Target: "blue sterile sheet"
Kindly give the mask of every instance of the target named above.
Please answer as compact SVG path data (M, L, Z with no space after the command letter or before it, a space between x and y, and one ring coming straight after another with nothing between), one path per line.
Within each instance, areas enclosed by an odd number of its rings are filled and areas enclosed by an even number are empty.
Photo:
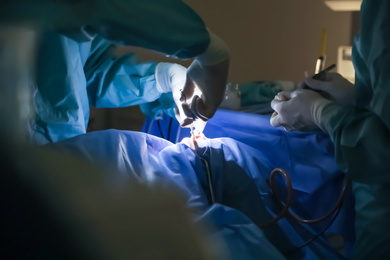
M321 131L305 132L286 132L282 127L276 128L270 125L270 115L254 114L228 110L218 110L214 117L208 122L204 130L205 137L214 138L228 137L248 145L264 154L274 168L282 168L288 172L293 184L294 196L293 209L299 207L303 210L304 218L314 218L322 216L330 210L336 202L345 183L344 176L337 166L334 156L334 147L328 135ZM350 191L345 200L343 207L331 226L327 229L326 233L336 233L344 237L347 255L354 241L353 223L354 215L354 202ZM143 127L143 131L169 140L175 143L190 135L189 129L180 127L177 121L165 115L162 120L155 120L147 118ZM326 227L328 220L317 225L322 227ZM283 184L279 190L283 192Z
M147 133L127 131L109 130L89 133L53 144L57 148L80 156L96 164L101 164L112 174L122 174L146 183L168 187L176 190L185 199L188 207L199 213L193 221L213 226L208 235L219 239L227 244L227 259L344 259L344 257L331 247L323 234L306 246L299 248L320 232L327 224L309 225L300 224L288 218L281 219L276 225L262 230L258 227L269 221L280 212L280 208L271 195L268 183L269 174L275 167L281 167L288 171L293 181L295 197L292 209L295 213L305 217L309 217L324 213L333 205L336 195L328 196L332 193L339 194L342 184L342 177L331 158L331 146L327 137L317 133L312 133L303 135L293 134L294 138L286 138L284 130L269 128L269 132L260 124L256 126L243 120L248 125L245 131L238 131L242 137L245 132L250 145L231 137L209 138L199 143L199 148L195 151L183 144L171 142ZM337 220L345 219L350 211L345 208L332 226L333 232L349 235L351 219L338 225ZM205 134L210 137L209 131L215 126L215 134L222 133L229 128L220 125L224 111L219 111L206 127ZM229 111L226 125L231 127L241 120L233 120ZM167 118L167 125L173 132L174 126ZM259 121L266 121L267 116L256 116ZM280 180L281 188L284 182ZM160 125L161 132L164 127Z

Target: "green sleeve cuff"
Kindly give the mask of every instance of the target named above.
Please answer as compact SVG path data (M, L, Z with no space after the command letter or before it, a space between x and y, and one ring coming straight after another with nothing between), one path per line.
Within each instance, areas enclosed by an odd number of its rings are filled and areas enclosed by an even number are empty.
M325 104L320 113L320 119L318 123L317 124L321 129L322 130L327 133L330 134L333 132L334 126L332 126L331 122L331 118L337 114L341 107L341 106L337 104L334 102L327 102L329 103Z

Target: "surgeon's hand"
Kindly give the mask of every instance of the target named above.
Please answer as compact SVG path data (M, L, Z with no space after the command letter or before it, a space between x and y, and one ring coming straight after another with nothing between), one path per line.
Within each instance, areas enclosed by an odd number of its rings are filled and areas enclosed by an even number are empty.
M314 91L306 89L300 89L293 91L282 91L277 94L271 103L271 106L275 111L272 116L270 122L273 127L283 126L286 131L295 131L299 130L304 131L315 130L321 125L321 115L322 109L328 104L332 102L324 98L318 93Z
M212 117L223 100L226 88L228 73L229 63L228 59L220 63L211 65L205 65L196 60L195 59L188 69L187 74L187 80L182 95L181 101L182 101L184 113L190 118L198 117L208 119ZM196 102L188 102L194 99L193 98L195 87L197 85L202 92L202 94ZM191 123L191 121L186 121L187 125Z
M223 100L226 88L229 68L229 52L228 48L224 42L210 31L210 43L208 49L202 54L196 57L187 70L187 78L185 86L183 90L181 99L182 103L182 107L187 117L187 121L182 124L182 126L187 126L192 123L192 119L199 118L206 120L212 117ZM194 98L194 93L196 86L200 89L202 93L199 99Z
M184 67L178 64L161 62L156 67L155 72L156 82L156 86L159 92L162 93L172 92L173 98L177 107L175 110L182 107L182 102L180 99L182 95L182 91L186 82L187 78L187 68ZM181 112L176 113L176 118L181 125L186 118L181 108Z
M305 85L314 90L321 91L327 96L325 97L339 104L344 106L352 104L354 99L355 88L353 84L339 74L337 73L327 72L326 76L324 81L321 81L310 78L312 77L305 78L304 83Z

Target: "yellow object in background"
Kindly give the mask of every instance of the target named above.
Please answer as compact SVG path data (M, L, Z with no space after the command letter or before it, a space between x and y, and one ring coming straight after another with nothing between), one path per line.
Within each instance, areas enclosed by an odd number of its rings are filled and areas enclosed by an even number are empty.
M324 28L322 31L322 35L321 39L320 50L319 58L317 60L315 70L315 74L316 74L323 70L325 66L326 56L327 38L327 29Z
M326 55L327 39L327 29L324 28L322 31L321 45L320 48L320 56L324 56Z

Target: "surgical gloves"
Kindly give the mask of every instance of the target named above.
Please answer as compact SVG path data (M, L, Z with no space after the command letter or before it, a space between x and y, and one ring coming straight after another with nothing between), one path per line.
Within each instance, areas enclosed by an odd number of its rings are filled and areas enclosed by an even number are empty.
M275 111L271 118L271 126L283 126L287 131L304 130L313 130L318 127L323 128L321 116L323 108L330 103L335 103L342 106L348 106L353 104L355 88L354 85L337 73L327 73L324 81L316 80L308 76L301 84L298 84L298 89L295 91L283 91L276 95L274 99L271 103L271 106Z
M306 130L314 130L321 126L321 113L324 107L331 102L331 101L324 98L318 93L314 91L306 89L300 89L293 91L282 91L277 94L271 103L271 106L275 111L272 116L270 122L273 127L283 126L287 131Z
M176 64L174 65L167 63L160 63L156 68L156 78L158 90L162 93L172 91L175 102L177 106L175 110L176 117L182 127L189 126L195 119L199 118L205 122L212 117L222 102L224 97L227 82L229 66L229 50L226 44L209 30L210 40L208 48L201 54L196 57L188 69ZM194 91L198 88L201 93Z
M192 64L189 67L187 71L187 80L182 95L181 100L183 105L183 109L187 117L187 121L183 122L181 126L185 126L191 124L194 118L200 118L205 121L213 116L219 106L222 102L224 97L228 74L229 64L229 51L225 43L210 31L210 43L208 49L202 54L196 57ZM202 93L198 99L193 95L196 87L200 89Z
M180 100L182 93L186 80L187 69L179 64L160 62L156 67L155 72L156 82L156 86L159 92L162 93L172 92L173 98L177 107L181 109L182 103ZM176 113L176 118L180 124L185 119L186 118L183 112L179 113Z
M173 92L178 89L183 88L186 80L187 69L179 64L162 62L157 65L155 71L156 82L156 86L159 92L162 93Z
M327 73L324 81L315 80L309 77L305 79L305 83L309 88L314 90L321 91L326 94L326 95L330 100L334 101L339 104L344 106L352 104L354 99L354 94L355 88L353 84L339 74L337 73Z

